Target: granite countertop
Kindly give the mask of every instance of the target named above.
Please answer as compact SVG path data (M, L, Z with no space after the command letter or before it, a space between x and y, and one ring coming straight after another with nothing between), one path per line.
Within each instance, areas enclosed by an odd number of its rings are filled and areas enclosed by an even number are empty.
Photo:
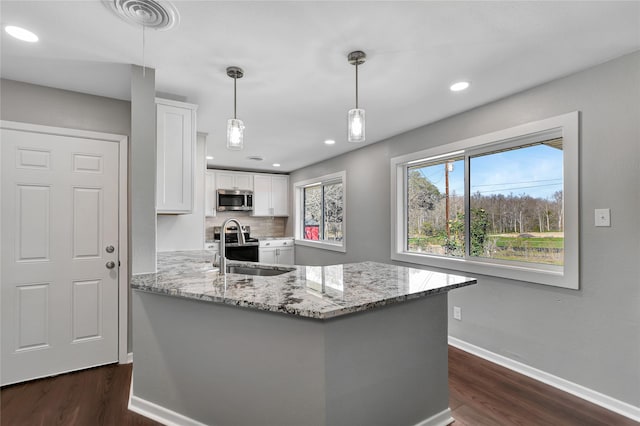
M172 296L323 320L436 294L476 283L476 279L457 275L372 262L365 262L324 266L297 266L287 267L248 262L227 261L229 265L233 265L285 270L285 274L274 276L258 276L239 274L220 275L212 265L213 251L198 250L158 253L157 273L134 275L130 286L136 290Z

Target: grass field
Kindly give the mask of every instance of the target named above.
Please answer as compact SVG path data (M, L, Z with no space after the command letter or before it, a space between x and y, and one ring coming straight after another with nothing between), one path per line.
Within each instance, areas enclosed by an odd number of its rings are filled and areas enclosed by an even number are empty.
M558 265L563 265L564 236L562 232L537 233L533 232L522 235L517 233L509 234L498 234L488 235L484 245L484 257L498 259ZM419 237L409 238L409 250L433 254L445 254L444 250L445 238L441 236L433 236L431 237Z

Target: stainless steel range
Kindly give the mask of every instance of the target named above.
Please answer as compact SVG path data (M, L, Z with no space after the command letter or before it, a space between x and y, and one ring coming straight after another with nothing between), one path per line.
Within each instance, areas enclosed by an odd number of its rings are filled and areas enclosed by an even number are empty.
M250 236L250 226L242 226L242 232L245 238L245 245L240 245L238 241L237 226L227 226L226 231L224 236L225 240L226 254L227 259L243 261L258 262L259 258L259 240ZM219 244L221 236L221 227L217 226L214 229L214 242Z

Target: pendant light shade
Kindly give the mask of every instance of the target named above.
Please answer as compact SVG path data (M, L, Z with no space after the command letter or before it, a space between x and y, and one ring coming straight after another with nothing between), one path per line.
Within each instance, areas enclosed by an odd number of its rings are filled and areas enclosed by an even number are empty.
M237 119L233 118L228 120L227 129L227 149L234 150L241 150L243 147L243 141L244 125L242 120Z
M361 51L354 51L348 54L348 62L355 66L356 74L356 83L355 85L356 95L355 99L356 101L354 109L349 110L348 117L348 142L361 142L365 141L365 110L358 107L358 66L364 63L366 59L366 54Z
M361 142L365 141L365 110L356 108L349 110L348 117L348 142Z
M227 127L227 149L234 150L242 150L243 148L244 125L241 119L237 119L236 108L237 93L236 86L237 79L242 78L244 74L242 69L238 67L228 67L226 71L228 76L234 79L234 117L228 120Z

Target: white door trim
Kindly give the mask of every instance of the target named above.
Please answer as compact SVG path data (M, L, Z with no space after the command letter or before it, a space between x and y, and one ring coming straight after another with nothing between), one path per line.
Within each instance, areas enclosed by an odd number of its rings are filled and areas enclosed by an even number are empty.
M118 210L119 218L119 254L120 266L118 282L118 360L120 364L127 363L128 355L128 300L129 278L128 243L128 137L124 135L48 126L28 123L0 120L0 128L10 130L30 132L98 140L119 143L119 205Z

